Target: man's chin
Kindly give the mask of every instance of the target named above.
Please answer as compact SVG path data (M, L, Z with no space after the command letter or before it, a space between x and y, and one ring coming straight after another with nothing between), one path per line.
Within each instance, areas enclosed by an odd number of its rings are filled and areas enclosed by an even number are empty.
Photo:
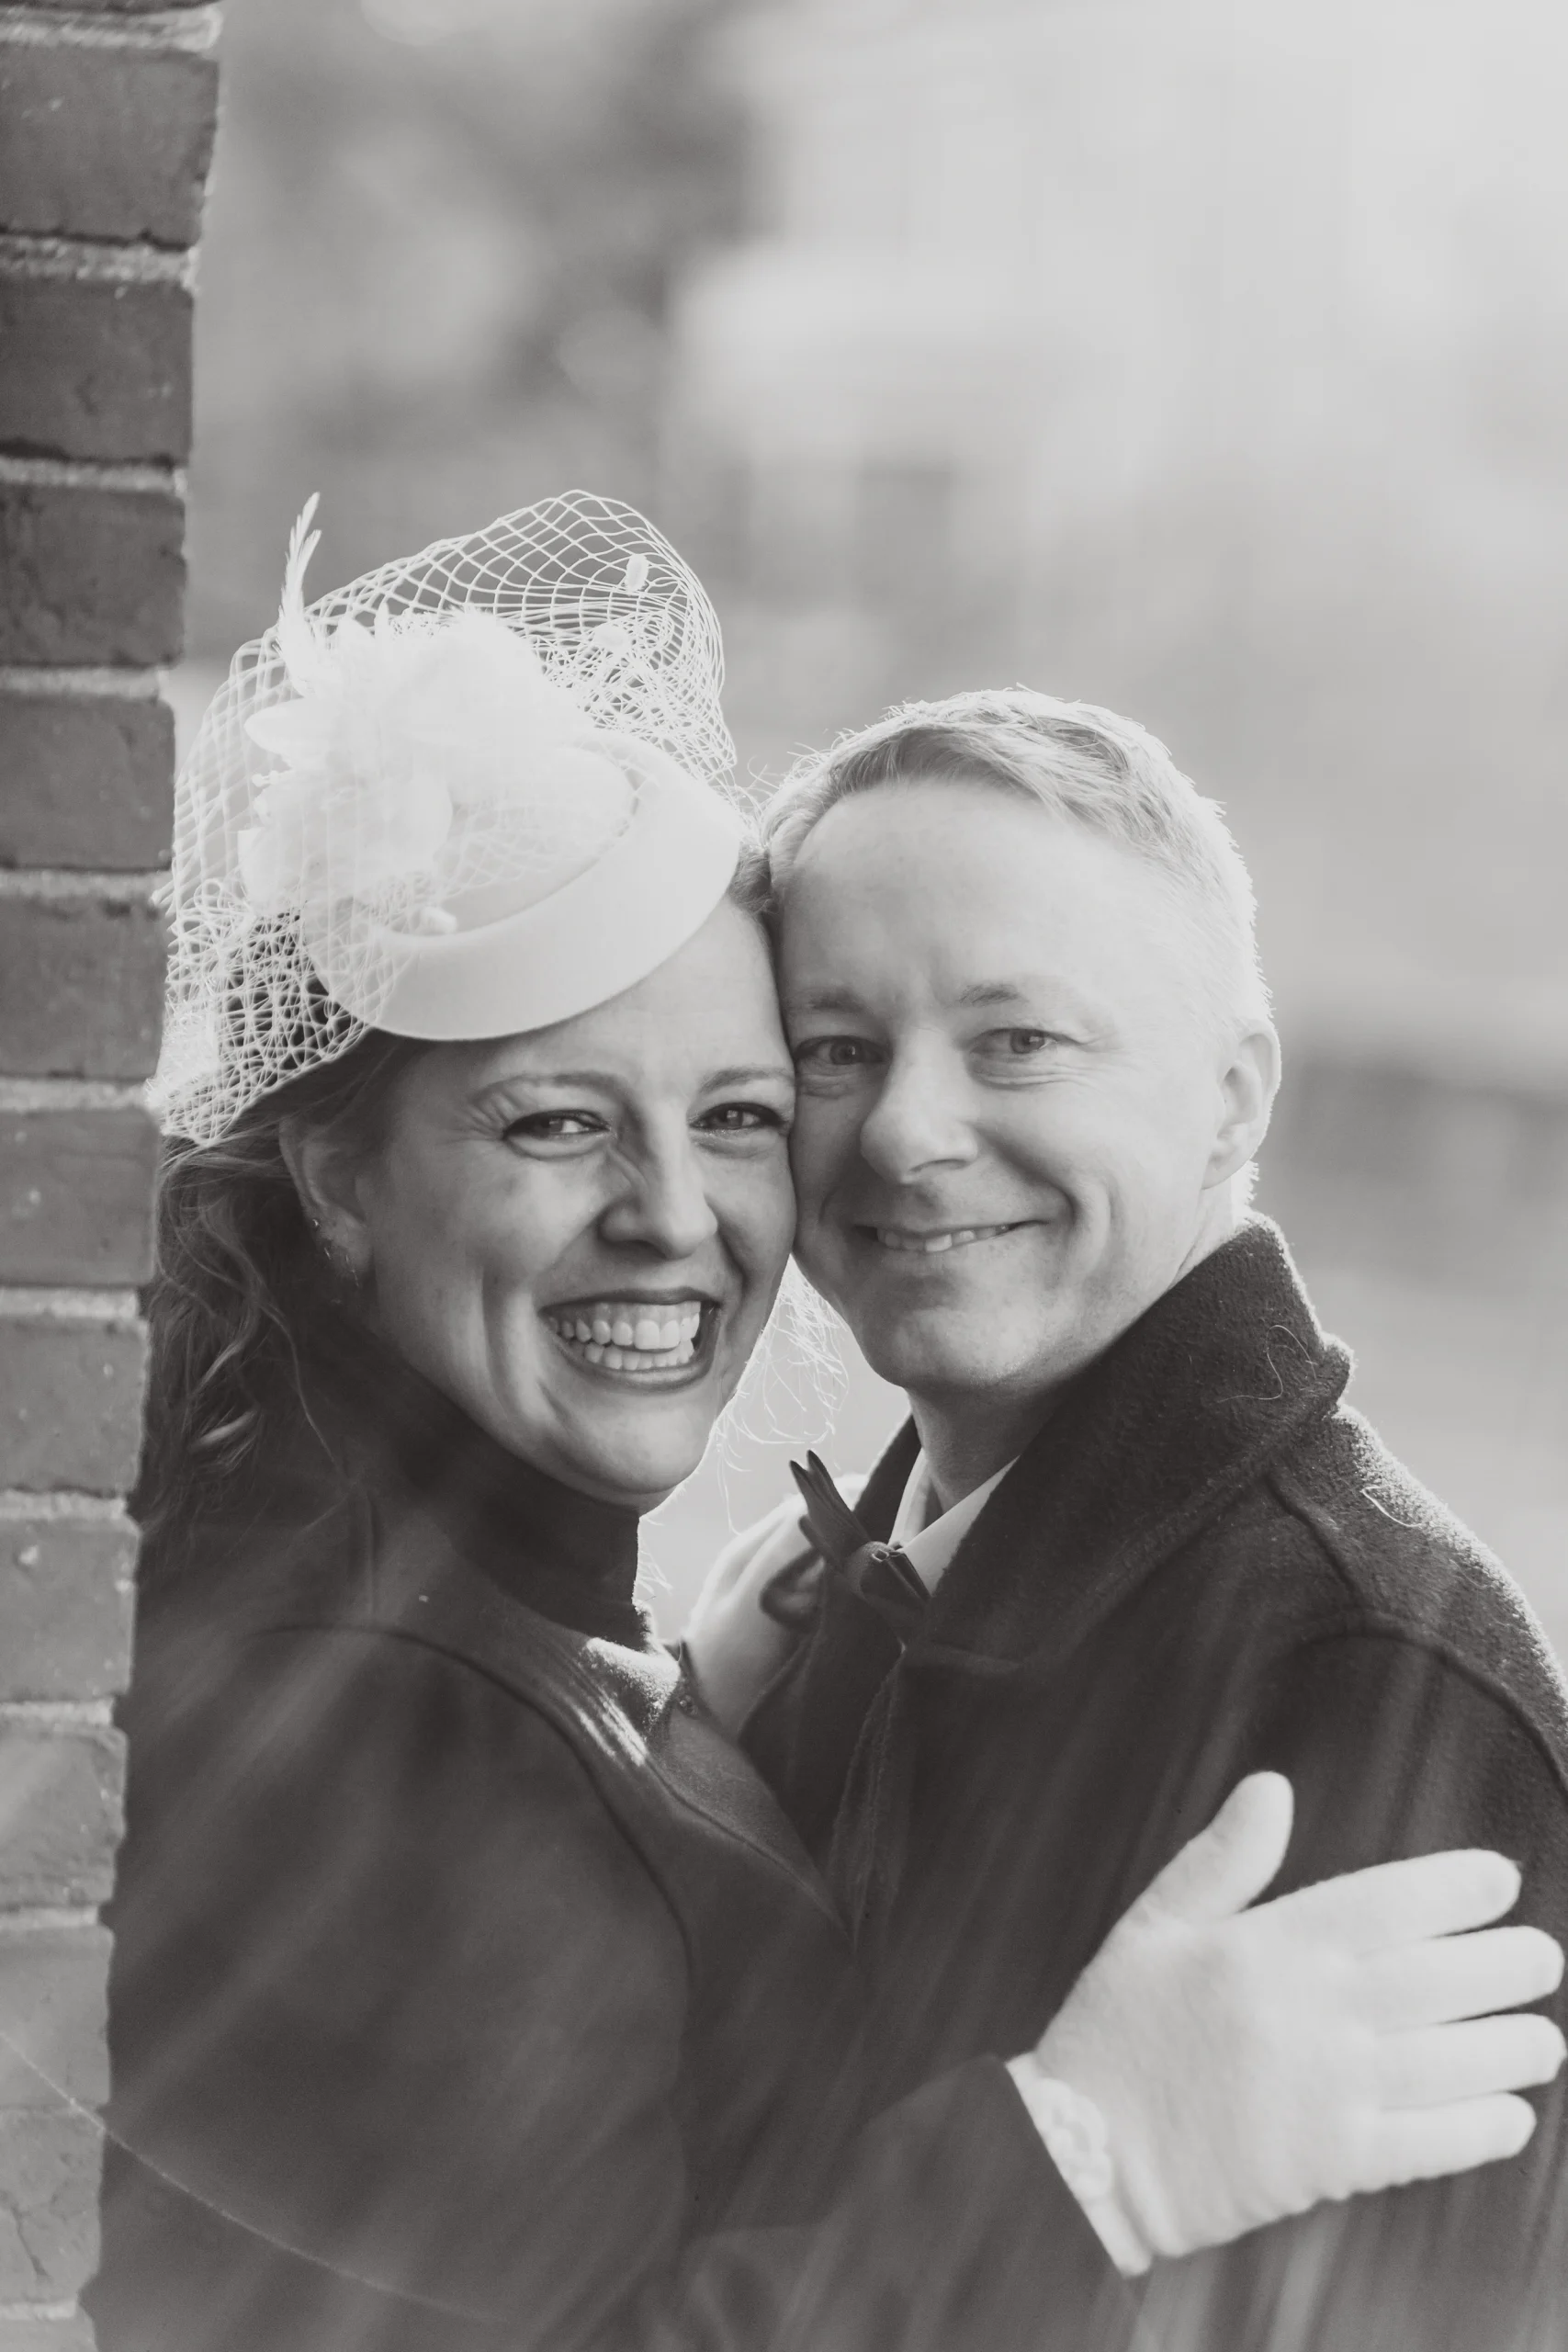
M1034 1345L1009 1344L984 1317L935 1307L886 1317L849 1315L846 1318L863 1356L875 1374L892 1385L917 1393L993 1391L999 1385L1015 1384L1039 1352Z

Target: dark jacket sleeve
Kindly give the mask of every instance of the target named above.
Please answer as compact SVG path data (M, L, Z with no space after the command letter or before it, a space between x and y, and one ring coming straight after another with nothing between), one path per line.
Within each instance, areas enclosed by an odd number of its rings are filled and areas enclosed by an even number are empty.
M1512 1917L1568 1940L1568 1797L1553 1751L1514 1696L1443 1648L1394 1626L1370 1622L1324 1631L1293 1645L1251 1691L1235 1724L1224 1779L1266 1767L1289 1774L1296 1792L1295 1825L1285 1870L1270 1894L1378 1861L1454 1847L1499 1849L1523 1866L1523 1893ZM1218 2254L1156 2270L1145 2308L1164 2352L1540 2352L1563 2341L1568 2320L1568 2208L1563 2086L1532 2095L1539 2124L1523 2155L1455 2178L1359 2199L1259 2233ZM1562 1994L1542 2007L1568 2026Z
M379 1639L374 1673L363 1671L364 1636L254 1636L255 1668L220 1714L170 1705L134 1779L115 1963L116 2136L105 2215L105 2265L92 2300L105 2352L208 2352L220 2342L319 2352L457 2352L479 2344L538 2352L973 2352L1122 2341L1131 2306L1045 2156L1001 2067L981 2061L923 2090L864 2136L826 2212L809 2225L698 2237L689 2206L679 2117L686 1959L674 1917L568 1743L548 1723L476 1671L412 1643Z

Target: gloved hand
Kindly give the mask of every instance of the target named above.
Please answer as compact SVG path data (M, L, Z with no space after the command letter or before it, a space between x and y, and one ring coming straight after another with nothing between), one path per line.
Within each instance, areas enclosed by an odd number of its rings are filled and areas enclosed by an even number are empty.
M1220 2244L1320 2203L1462 2170L1518 2153L1534 2131L1534 2109L1517 2092L1551 2080L1563 2061L1563 2035L1540 2015L1493 2015L1551 1994L1562 1976L1562 1951L1550 1936L1528 1925L1480 1930L1512 1906L1521 1883L1516 1865L1490 1851L1462 1851L1397 1861L1325 1882L1248 1910L1279 1870L1289 1842L1293 1796L1282 1776L1261 1772L1240 1783L1211 1826L1176 1856L1109 1936L1035 2049L1010 2067L1032 2109L1045 2077L1092 2101L1104 2120L1113 2187L1083 2205L1123 2272Z

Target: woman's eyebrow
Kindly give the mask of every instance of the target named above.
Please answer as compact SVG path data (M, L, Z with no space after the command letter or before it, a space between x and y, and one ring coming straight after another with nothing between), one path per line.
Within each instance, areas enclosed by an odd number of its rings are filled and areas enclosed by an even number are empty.
M613 1089L624 1082L624 1073L620 1076L603 1070L566 1070L521 1068L485 1080L483 1091L517 1084L570 1089Z

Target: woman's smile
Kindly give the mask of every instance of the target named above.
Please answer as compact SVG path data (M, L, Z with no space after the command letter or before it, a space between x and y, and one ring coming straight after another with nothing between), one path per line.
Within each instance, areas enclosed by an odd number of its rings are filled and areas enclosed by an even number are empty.
M709 1370L722 1315L719 1303L694 1293L615 1295L585 1298L540 1310L542 1318L579 1370L596 1377L640 1385L673 1386L703 1379Z

